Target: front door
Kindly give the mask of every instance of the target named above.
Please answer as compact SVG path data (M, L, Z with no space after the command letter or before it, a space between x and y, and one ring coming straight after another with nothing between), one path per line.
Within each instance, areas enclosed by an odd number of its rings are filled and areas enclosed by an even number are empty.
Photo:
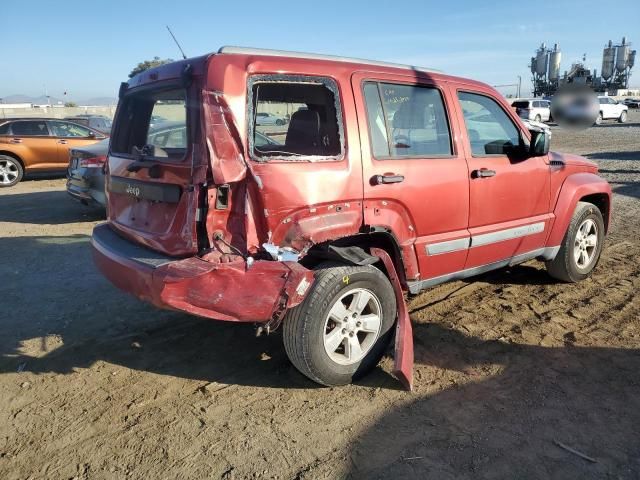
M449 120L453 107L447 87L422 74L416 76L358 72L351 77L358 115L363 160L364 200L364 222L368 227L385 229L393 233L402 250L408 281L438 277L462 269L465 262L469 237L467 228L469 199L468 173L463 151L457 143L458 134L457 125Z
M49 120L48 122L53 137L57 145L57 149L56 162L61 166L66 166L69 162L69 150L74 148L92 144L98 141L95 136L91 137L91 130L83 126L69 122L54 120Z
M549 168L545 161L545 157L517 158L509 152L509 148L518 145L525 134L506 108L485 92L460 89L457 93L461 115L460 124L466 126L466 144L470 183L469 231L471 236L471 243L465 268L479 267L535 251L543 247L553 216L549 213L550 193L550 179Z

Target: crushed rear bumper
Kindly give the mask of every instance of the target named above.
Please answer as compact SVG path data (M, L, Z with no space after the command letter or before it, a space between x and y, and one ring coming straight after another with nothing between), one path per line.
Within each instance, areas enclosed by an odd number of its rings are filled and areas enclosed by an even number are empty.
M244 260L228 263L211 263L196 257L178 259L161 254L136 244L116 234L106 222L95 227L92 236L92 246L94 261L103 275L119 288L159 307L177 310L212 319L241 322L266 322L283 313L287 309L297 305L303 300L313 280L313 272L294 262L283 262L258 260L249 268Z

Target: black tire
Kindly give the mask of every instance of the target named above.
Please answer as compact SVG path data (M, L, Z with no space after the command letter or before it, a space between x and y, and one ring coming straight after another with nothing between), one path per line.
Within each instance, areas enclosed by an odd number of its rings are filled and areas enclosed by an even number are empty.
M20 161L13 157L8 155L0 155L0 188L13 186L20 182L24 174L24 170Z
M578 282L588 277L592 272L599 260L602 251L604 238L604 223L602 214L596 206L587 202L578 202L577 206L562 243L559 251L554 260L546 262L546 267L549 274L553 277L561 281L573 283ZM574 252L576 248L577 237L579 229L588 219L594 222L596 230L597 243L594 249L594 254L588 264L581 268L575 258Z
M625 123L627 120L627 111L622 111L618 120L619 123Z
M284 120L278 119L276 121L276 125L281 126L285 124Z
M538 113L538 115L536 115L534 121L539 122L541 122L541 117Z
M305 300L299 305L289 310L284 320L283 339L286 352L293 365L302 373L315 382L327 386L333 386L349 384L369 371L377 365L393 335L393 327L397 315L395 294L392 286L387 277L379 270L372 266L337 266L326 268L320 267L315 273L315 282ZM337 323L329 319L329 313L341 298L351 292L358 292L363 290L372 294L377 300L381 315L379 331L368 350L362 349L367 354L358 361L351 364L340 364L330 357L325 348L324 339L330 322ZM336 348L346 350L349 339L346 343L342 343Z

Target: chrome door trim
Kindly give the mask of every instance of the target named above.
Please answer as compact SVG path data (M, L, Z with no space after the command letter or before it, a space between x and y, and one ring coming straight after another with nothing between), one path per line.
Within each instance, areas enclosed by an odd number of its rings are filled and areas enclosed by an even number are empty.
M422 280L407 282L411 294L417 294L422 290L439 284L454 280L458 280L481 274L492 270L515 265L537 258L546 261L554 259L560 249L560 245L553 247L546 247L523 253L504 260L451 273L440 276Z
M483 234L479 234L474 236L428 244L425 247L427 255L436 255L445 253L449 253L466 249L518 238L543 232L545 229L545 221L534 223Z
M434 255L468 249L471 243L470 237L469 237L429 244L425 246L427 255Z
M513 239L536 234L543 232L545 228L545 222L537 222L537 223L520 226L489 233L477 235L471 237L471 248Z

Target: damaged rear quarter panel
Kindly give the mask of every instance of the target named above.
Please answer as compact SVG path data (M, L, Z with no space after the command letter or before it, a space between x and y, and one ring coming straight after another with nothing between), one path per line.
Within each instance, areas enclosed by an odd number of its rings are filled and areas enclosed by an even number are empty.
M363 222L362 204L363 186L360 145L355 107L350 92L350 79L351 69L326 62L301 59L288 60L283 70L283 63L276 58L259 60L250 56L216 55L210 61L206 89L224 92L224 100L235 121L245 160L251 175L246 175L246 212L254 217L247 216L247 230L256 229L255 236L261 243L268 242L278 246L289 246L301 250L315 243L358 233ZM257 162L249 159L248 148L247 88L251 76L272 74L330 78L337 84L343 135L343 155L338 159L331 158L324 161L293 161L274 159L267 162Z

